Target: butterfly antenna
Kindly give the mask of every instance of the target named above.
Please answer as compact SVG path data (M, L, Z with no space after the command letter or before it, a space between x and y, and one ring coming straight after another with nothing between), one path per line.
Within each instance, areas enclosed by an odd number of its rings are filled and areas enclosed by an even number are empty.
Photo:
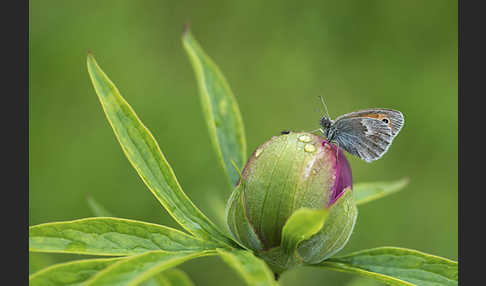
M325 102L322 96L319 96L320 99L326 111L327 117L329 120L330 118L327 106L325 103Z
M314 133L318 131L321 131L322 134L322 130L320 128L318 129L317 129L309 131L303 131L309 133Z

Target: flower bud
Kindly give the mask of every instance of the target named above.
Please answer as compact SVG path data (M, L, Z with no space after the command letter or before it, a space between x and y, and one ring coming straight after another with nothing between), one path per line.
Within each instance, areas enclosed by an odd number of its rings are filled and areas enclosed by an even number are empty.
M280 273L289 268L303 263L310 264L318 263L342 249L349 239L357 216L357 212L352 193L352 177L349 163L341 150L321 137L310 133L291 133L273 137L255 150L244 168L240 179L228 202L226 213L228 227L237 241L253 251L267 262L274 272ZM288 254L280 247L282 238L282 229L289 217L299 208L328 209L329 213L322 228L308 239L301 242L294 253Z

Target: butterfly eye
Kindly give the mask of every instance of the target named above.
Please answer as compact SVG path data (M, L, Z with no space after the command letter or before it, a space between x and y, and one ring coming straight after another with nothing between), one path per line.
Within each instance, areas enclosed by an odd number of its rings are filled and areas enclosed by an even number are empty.
M389 123L389 120L387 118L383 118L382 121L383 122L387 124Z

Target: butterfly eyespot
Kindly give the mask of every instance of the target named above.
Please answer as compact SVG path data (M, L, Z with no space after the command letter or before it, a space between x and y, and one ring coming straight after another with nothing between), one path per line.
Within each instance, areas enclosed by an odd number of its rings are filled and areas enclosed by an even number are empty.
M389 123L389 120L387 118L383 118L382 121L383 122L387 124Z

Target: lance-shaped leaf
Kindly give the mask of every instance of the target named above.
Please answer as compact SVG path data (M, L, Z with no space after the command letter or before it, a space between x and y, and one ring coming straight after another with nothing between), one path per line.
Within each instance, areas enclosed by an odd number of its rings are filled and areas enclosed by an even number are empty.
M153 251L133 256L119 261L99 272L86 282L83 286L128 286L137 285L153 277L162 271L176 266L188 260L211 255L215 255L216 251L188 252L175 252Z
M246 161L246 142L243 123L238 106L237 102L225 78L219 68L203 50L191 34L189 30L185 30L182 40L184 47L188 54L194 70L198 83L201 102L204 115L209 129L210 137L220 162L229 179L232 186L236 185L239 178L238 174L231 164L232 159L241 170Z
M96 201L93 197L89 196L87 198L87 202L89 207L94 215L98 217L115 217L109 211Z
M71 286L80 285L81 283L86 281L98 272L115 263L121 259L119 258L112 258L106 259L93 259L81 260L58 264L48 267L29 276L29 286Z
M237 272L244 280L248 285L257 285L261 286L274 285L278 285L275 280L273 273L263 260L260 259L253 255L250 251L242 250L235 250L229 251L221 249L217 249L217 251L223 260L225 262L231 267L237 271Z
M94 87L107 118L125 154L130 162L149 189L173 218L183 227L190 232L205 239L218 241L231 246L232 241L221 233L221 232L192 202L183 191L172 169L160 149L156 141L150 132L142 123L132 108L120 94L116 87L98 65L93 56L89 53L87 61L88 70Z
M28 253L29 265L29 275L35 273L40 270L52 265L55 264L55 260L54 260L52 255L51 254L43 253L38 253L30 252Z
M360 251L339 257L331 258L313 266L318 266L332 270L352 273L370 277L384 282L390 285L415 285L426 286L449 285L458 285L458 263L448 259L428 254L414 250L392 247L381 247Z
M292 214L285 224L282 230L282 240L281 245L284 251L288 254L293 254L300 242L308 239L322 228L329 212L325 209L317 209L301 208Z
M139 285L146 286L193 286L195 285L186 273L180 270L175 268L171 268L160 273L156 275L152 278Z
M29 227L29 250L36 252L74 253L78 254L101 255L109 255L118 256L138 254L143 252L155 250L178 251L198 250L213 249L217 247L216 243L207 241L190 236L180 231L168 227L132 220L113 218L88 218L71 221L47 223Z
M406 186L409 182L409 178L404 178L399 180L390 182L368 182L355 184L353 188L355 196L355 200L357 205L361 205L397 192Z
M380 286L387 285L379 281L368 278L358 276L354 278L351 281L344 285L347 286Z

